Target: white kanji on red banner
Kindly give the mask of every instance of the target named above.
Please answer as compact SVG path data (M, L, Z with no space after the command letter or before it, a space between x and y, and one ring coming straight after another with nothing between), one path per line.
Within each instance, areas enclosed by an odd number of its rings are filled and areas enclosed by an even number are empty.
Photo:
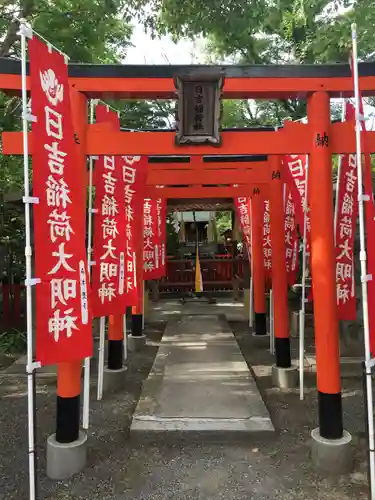
M270 228L270 204L269 200L264 200L264 207L263 230L263 250L264 262L265 274L266 278L270 278L272 270L272 250Z
M125 198L124 208L125 212L125 224L126 254L125 258L126 266L126 286L127 290L126 299L126 306L138 306L138 301L137 261L137 257L141 266L141 272L143 267L142 243L143 241L143 213L144 191L146 182L147 166L147 157L133 156L135 157L122 156L121 161Z
M236 212L240 222L240 226L242 231L244 243L250 259L251 255L251 219L250 202L250 198L243 197L234 198L234 204Z
M165 273L165 237L166 233L163 227L166 223L165 217L166 213L165 201L161 198L155 199L144 199L143 212L143 228L144 244L143 251L144 273L144 279L148 280L161 278Z
M336 220L335 234L336 248L336 275L337 297L338 314L340 320L356 320L356 301L354 275L354 248L355 230L358 211L358 194L357 173L356 154L347 154L341 156L341 164L339 173L338 188L336 195L336 211L337 215ZM355 112L354 108L350 103L346 103L345 116L345 120L351 120L354 116Z
M299 241L297 232L295 206L289 186L285 186L285 221L284 225L285 237L285 261L289 286L295 284L297 276L298 268Z
M92 284L93 312L95 317L123 314L125 310L126 278L125 262L126 244L125 238L124 187L120 158L113 156L102 156L96 161L94 174L95 190L94 243L93 253L94 261L92 276ZM98 123L111 122L119 128L119 120L117 114L109 109L104 105L97 105L96 110L96 119Z
M77 180L85 178L85 161L80 161L74 138L68 78L68 70L62 55L49 49L36 35L29 42L30 70L30 80L33 114L36 118L32 125L33 139L33 195L40 200L34 207L35 274L41 281L36 287L36 357L43 364L52 364L85 358L92 355L92 339L86 252L85 245L85 190Z

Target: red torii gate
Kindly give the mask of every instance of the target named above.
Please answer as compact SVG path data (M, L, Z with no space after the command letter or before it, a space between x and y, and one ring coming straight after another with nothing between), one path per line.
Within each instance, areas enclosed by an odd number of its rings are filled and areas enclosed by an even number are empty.
M330 123L330 97L352 96L353 86L348 65L327 66L225 67L202 67L206 71L220 72L226 78L223 91L224 98L307 98L308 124L285 122L282 131L246 132L223 131L220 154L268 154L273 171L279 168L280 154L309 154L309 197L311 213L311 240L319 415L319 437L337 444L344 434L342 414L338 323L336 299L335 259L333 232L332 166L331 154L355 153L354 123ZM213 150L211 146L175 146L173 132L117 132L108 124L87 124L87 98L127 98L140 99L175 98L173 75L193 72L190 67L142 67L71 65L71 96L75 128L80 143L81 161L85 163L87 155L210 155ZM276 364L280 370L289 369L290 350L288 325L285 321L286 301L285 266L277 265L278 273L274 272L275 302ZM0 60L3 72L0 76L0 87L8 92L19 92L21 88L19 65L12 61ZM375 92L375 63L362 63L360 67L360 88L365 96ZM215 188L200 186L192 196L236 196L248 195L248 188ZM3 154L22 154L22 134L18 132L3 133ZM72 376L77 383L75 387L79 394L79 366L61 369L61 397L71 397L71 387L65 381ZM276 176L270 187L271 220L278 221L281 183ZM285 254L281 250L282 242L277 236L276 222L271 223L271 238L281 260ZM176 196L178 192L185 197L196 188L166 188L165 194ZM375 132L368 132L367 152L375 152ZM259 214L253 217L255 247L259 223ZM262 267L254 254L254 268ZM32 133L29 137L30 151L32 155ZM261 197L264 190L259 189Z

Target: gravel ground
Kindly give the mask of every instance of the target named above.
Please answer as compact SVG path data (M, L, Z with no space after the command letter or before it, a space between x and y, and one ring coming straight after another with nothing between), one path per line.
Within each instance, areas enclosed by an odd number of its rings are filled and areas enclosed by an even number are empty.
M164 327L163 322L147 327L148 345L143 352L130 355L126 393L106 394L103 402L95 402L95 385L93 389L89 457L88 464L83 473L68 481L52 482L45 477L44 445L47 437L54 429L55 403L55 382L53 378L40 378L38 384L37 406L39 485L38 500L166 500L215 500L220 499L253 500L332 500L367 499L366 488L365 442L363 438L364 420L360 378L343 379L343 399L346 429L354 434L356 446L356 470L349 476L333 478L321 477L313 471L309 461L309 431L317 425L316 394L313 377L307 377L306 401L299 402L298 391L284 393L272 387L269 376L272 357L250 335L245 323L237 322L231 324L244 355L256 374L259 387L271 414L277 432L270 438L253 438L247 443L200 444L168 443L135 443L129 441L129 428L131 417L140 393L142 382L147 376L153 362ZM5 500L27 500L27 410L26 381L23 375L0 375L0 499Z

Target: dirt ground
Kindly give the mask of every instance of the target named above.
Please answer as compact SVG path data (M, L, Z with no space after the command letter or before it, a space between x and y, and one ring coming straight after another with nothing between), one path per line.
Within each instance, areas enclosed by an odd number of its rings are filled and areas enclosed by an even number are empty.
M216 500L220 499L247 500L306 500L363 500L367 498L363 403L360 378L354 376L343 379L343 399L345 428L353 434L356 451L355 471L347 476L331 478L316 474L309 461L309 433L317 424L317 408L314 376L307 376L305 401L300 402L298 390L286 393L272 387L270 377L272 358L265 347L254 341L245 322L230 323L244 355L257 377L257 382L277 430L270 438L253 438L245 443L135 443L129 440L129 427L142 385L152 365L166 323L160 322L147 326L148 344L144 351L129 356L126 391L105 395L103 402L95 402L95 379L92 388L92 406L88 464L84 471L69 481L55 482L48 480L44 474L45 465L44 452L46 439L54 430L55 408L55 380L53 376L39 377L37 392L38 500L186 500ZM5 500L28 500L27 424L27 397L25 376L21 374L6 374L3 370L0 374L0 499Z

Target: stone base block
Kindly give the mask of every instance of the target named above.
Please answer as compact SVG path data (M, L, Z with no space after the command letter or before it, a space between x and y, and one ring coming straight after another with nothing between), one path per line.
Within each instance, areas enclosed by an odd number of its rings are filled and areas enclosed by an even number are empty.
M146 342L146 336L144 335L138 336L128 335L128 350L131 352L136 352L140 350L145 346Z
M344 431L344 436L338 440L329 440L320 436L319 431L319 427L311 432L312 441L311 450L311 458L314 465L318 470L325 473L337 475L349 473L353 467L353 459L354 457L352 445L352 436L346 431Z
M78 440L71 443L58 443L55 438L55 434L51 435L47 440L46 459L46 473L48 478L55 480L63 480L68 479L81 471L85 467L87 459L87 436L82 430L80 432Z
M297 367L293 366L289 368L281 368L274 365L272 367L272 382L274 386L283 389L291 389L296 387L298 382L298 372Z
M126 373L127 369L125 366L121 369L115 370L111 370L106 367L104 368L103 387L103 392L112 391L123 388L125 384L126 378Z

